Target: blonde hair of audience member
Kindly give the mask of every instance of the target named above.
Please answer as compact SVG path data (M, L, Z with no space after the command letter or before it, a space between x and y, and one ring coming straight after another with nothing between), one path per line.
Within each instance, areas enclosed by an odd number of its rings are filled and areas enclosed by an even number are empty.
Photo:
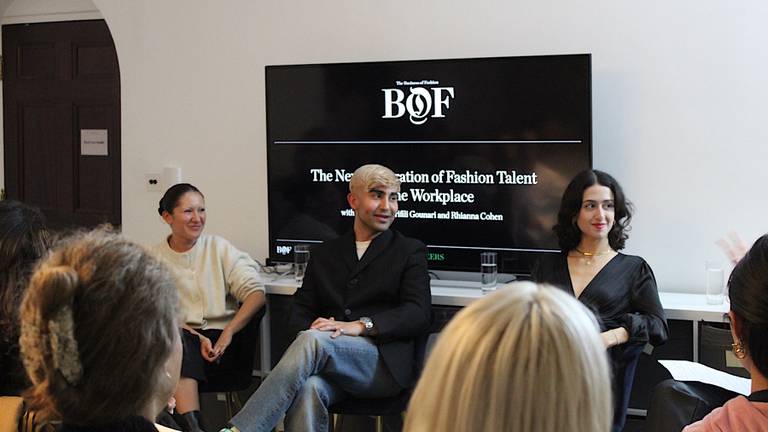
M400 191L400 181L394 172L388 168L377 164L368 164L362 166L355 170L349 184L349 188L350 192L354 193L358 191L367 192L372 186L381 185Z
M20 340L24 363L33 385L25 396L32 407L47 419L58 419L70 424L96 426L122 420L134 415L142 416L151 421L167 403L178 381L181 353L181 345L178 332L178 298L172 279L166 267L142 248L118 235L103 229L65 239L33 274L21 307L22 334Z
M512 431L561 432L604 432L610 430L612 415L611 390L608 363L596 320L586 308L571 296L555 288L528 282L508 284L493 294L480 299L461 311L445 328L431 354L411 400L404 429L409 432L441 431L445 432Z

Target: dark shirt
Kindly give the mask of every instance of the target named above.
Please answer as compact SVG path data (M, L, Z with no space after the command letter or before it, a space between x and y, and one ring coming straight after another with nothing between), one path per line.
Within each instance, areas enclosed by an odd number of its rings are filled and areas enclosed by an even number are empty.
M0 339L0 396L16 396L20 395L22 391L28 387L30 383L27 378L20 356L18 343L10 343Z
M59 432L158 432L153 423L142 417L138 416L133 416L126 419L99 426L83 426L67 424L63 424Z
M578 299L594 313L599 320L602 331L623 326L629 333L628 345L644 345L648 343L655 346L663 344L668 339L668 329L653 273L650 267L642 258L618 253L597 274L584 289ZM567 257L564 253L543 257L533 269L532 276L535 281L552 284L573 295L574 293L567 262Z

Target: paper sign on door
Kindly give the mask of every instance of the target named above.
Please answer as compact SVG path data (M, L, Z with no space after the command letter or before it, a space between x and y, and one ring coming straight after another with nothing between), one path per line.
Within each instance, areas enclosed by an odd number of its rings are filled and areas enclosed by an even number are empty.
M81 155L89 155L108 156L108 129L81 129Z

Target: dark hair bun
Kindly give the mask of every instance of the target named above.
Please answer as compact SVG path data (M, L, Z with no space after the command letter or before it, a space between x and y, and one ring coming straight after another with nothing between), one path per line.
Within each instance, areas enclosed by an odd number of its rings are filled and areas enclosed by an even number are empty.
M176 207L181 196L188 192L195 192L203 196L199 189L188 183L179 183L170 187L159 201L158 213L162 216L164 212L172 213L174 208Z

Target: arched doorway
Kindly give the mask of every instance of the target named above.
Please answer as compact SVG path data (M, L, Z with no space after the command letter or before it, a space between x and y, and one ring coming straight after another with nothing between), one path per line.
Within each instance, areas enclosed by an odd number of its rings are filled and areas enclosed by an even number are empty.
M5 189L8 197L39 207L45 213L52 228L89 227L108 222L119 227L121 223L120 135L120 89L118 60L113 40L104 19L81 19L98 17L98 12L89 0L75 0L58 4L64 11L47 11L31 8L34 13L24 14L33 5L49 6L52 2L25 2L23 7L13 3L6 12L2 27L3 65L3 133Z

